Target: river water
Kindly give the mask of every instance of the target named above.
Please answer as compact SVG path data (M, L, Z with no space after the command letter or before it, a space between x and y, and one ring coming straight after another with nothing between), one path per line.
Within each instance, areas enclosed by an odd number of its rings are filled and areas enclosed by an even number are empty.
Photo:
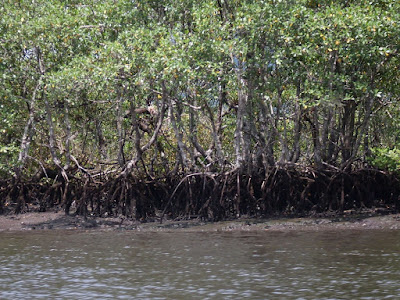
M246 299L400 299L400 232L387 230L343 231L336 230L319 232L263 232L241 233L156 232L140 233L132 231L122 232L31 231L27 232L0 232L0 299Z

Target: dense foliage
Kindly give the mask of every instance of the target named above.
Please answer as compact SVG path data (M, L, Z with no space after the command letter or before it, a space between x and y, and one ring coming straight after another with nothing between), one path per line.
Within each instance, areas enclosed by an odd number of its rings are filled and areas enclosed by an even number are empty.
M247 174L277 166L312 166L318 170L329 168L344 170L372 166L396 171L400 164L399 148L400 92L399 52L400 44L400 2L395 0L353 1L303 0L297 1L177 0L123 0L13 1L5 0L0 10L0 173L1 177L29 178L43 171L58 170L66 182L70 177L111 178L133 174L151 179L172 175L200 172L225 172L236 170Z

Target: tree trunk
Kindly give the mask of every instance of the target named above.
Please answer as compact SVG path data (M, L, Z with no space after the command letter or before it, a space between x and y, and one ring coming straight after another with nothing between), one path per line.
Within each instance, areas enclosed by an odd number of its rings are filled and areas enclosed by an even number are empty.
M40 77L32 94L32 97L28 105L29 116L26 124L24 130L21 141L20 150L18 157L18 161L17 166L15 170L17 180L20 179L24 165L28 156L30 143L31 143L34 134L35 118L35 109L36 99L37 93L41 85L41 79Z
M353 141L355 118L356 105L355 101L347 101L345 105L342 120L341 136L342 160L342 166L346 165L352 155Z
M180 128L178 128L177 120L176 120L175 116L172 101L170 96L169 99L169 116L171 121L171 125L175 134L175 136L177 143L179 161L183 168L186 169L188 165L187 157L185 151L185 146L183 142L183 135ZM175 111L177 111L177 116L179 122L180 116L180 114L178 110Z
M275 164L274 153L274 149L273 149L275 141L274 142L275 136L275 131L271 114L272 114L272 108L270 109L264 104L261 99L259 102L259 115L260 129L258 132L259 140L261 148L260 150L263 155L262 162L263 167L274 166ZM270 110L270 113L267 111Z
M317 168L319 170L322 166L321 148L319 127L318 113L318 109L317 107L313 107L312 112L313 121L312 130L312 134L314 149L314 161Z
M123 130L123 122L122 111L121 106L123 101L122 96L117 100L116 119L117 130L118 144L118 162L120 167L123 168L125 164L124 143L125 145Z
M243 132L245 113L246 115L246 107L248 96L245 88L246 84L242 76L242 71L236 68L236 72L238 88L238 101L236 119L236 126L234 135L235 149L235 165L237 168L241 168L245 160L245 153Z
M290 156L290 161L295 164L298 160L300 156L300 141L302 126L301 122L302 110L298 102L296 102L295 107L294 128L293 137L294 135L293 142L293 149Z
M135 159L138 163L142 158L141 139L140 129L139 131L139 125L135 108L135 104L133 100L134 99L130 99L130 111L132 126L133 126L133 130L135 134L134 145L135 143L136 157Z
M103 159L107 159L107 152L105 148L105 141L103 133L102 124L102 123L100 120L96 119L95 121L96 133L98 145L98 148L100 156Z
M66 170L68 170L70 168L71 158L71 138L72 140L71 131L71 126L69 116L69 105L68 101L64 101L64 111L65 115L64 119L66 135L65 141L66 155L65 153L66 162L64 168Z
M197 103L195 101L195 96L196 98L195 94L193 97L189 97L194 101L189 107L189 136L191 143L194 148L192 152L191 150L192 156L192 161L194 164L196 160L198 156L198 155L194 153L196 151L201 154L203 158L207 161L208 164L212 162L211 158L207 154L203 147L199 144L197 137L197 124L199 121L198 114L194 107Z

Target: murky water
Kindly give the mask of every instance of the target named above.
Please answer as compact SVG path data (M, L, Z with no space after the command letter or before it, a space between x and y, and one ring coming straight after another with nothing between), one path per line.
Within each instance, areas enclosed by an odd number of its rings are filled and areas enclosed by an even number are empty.
M78 232L67 231L0 233L0 299L245 299L400 299L400 231L365 231L304 232L214 233L190 233Z

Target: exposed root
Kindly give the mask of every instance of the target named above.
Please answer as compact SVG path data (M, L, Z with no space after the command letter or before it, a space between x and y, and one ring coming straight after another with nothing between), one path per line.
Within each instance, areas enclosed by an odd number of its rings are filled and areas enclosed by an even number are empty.
M44 211L54 208L64 209L65 213L86 216L117 216L144 221L171 219L184 219L199 218L209 220L220 220L234 218L243 215L258 217L273 215L303 215L336 211L356 210L366 208L381 208L398 211L400 207L400 181L395 175L376 170L365 169L348 172L332 169L320 171L310 168L301 169L280 167L256 172L252 174L243 174L237 169L227 173L211 173L203 172L187 174L181 177L173 176L148 180L146 176L119 176L104 182L95 181L89 176L78 177L70 175L67 183L61 175L52 180L35 180L14 182L10 180L0 181L0 213L21 213L29 211Z

